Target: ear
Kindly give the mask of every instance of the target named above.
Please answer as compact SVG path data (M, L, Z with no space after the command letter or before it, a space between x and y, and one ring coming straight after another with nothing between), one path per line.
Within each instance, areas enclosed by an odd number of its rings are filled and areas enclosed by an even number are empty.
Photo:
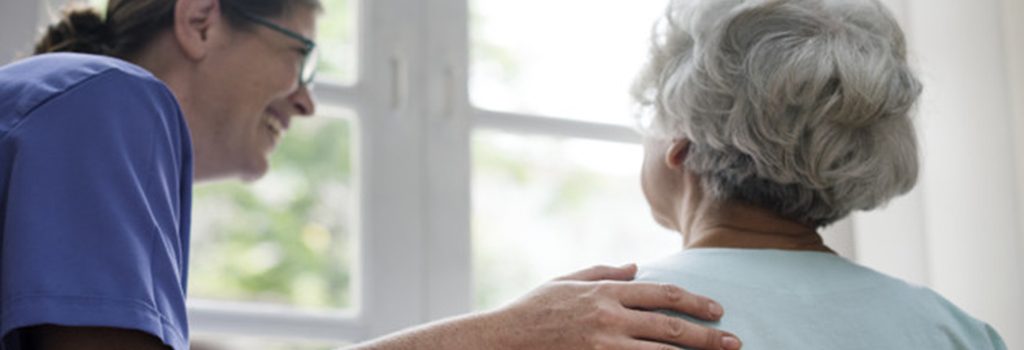
M210 33L220 19L220 11L219 0L178 0L175 7L174 20L174 35L176 39L186 56L194 60L200 60L206 56L209 50L210 42Z
M668 148L665 153L665 162L668 167L672 169L680 169L688 156L688 152L691 142L687 139L675 139L668 146Z

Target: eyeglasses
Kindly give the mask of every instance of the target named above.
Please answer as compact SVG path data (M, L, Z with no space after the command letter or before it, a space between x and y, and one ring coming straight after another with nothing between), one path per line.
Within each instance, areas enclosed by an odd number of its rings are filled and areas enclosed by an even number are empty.
M231 7L234 11L248 20L271 29L291 38L301 42L305 48L302 50L303 58L300 67L299 84L302 86L309 86L313 81L315 76L318 59L318 52L316 44L314 41L300 34L276 24L264 18L250 14L239 9Z

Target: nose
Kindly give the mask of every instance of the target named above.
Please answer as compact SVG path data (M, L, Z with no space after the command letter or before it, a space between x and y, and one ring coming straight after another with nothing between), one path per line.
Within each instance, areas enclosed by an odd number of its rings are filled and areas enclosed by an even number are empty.
M291 107L295 110L298 115L305 116L311 116L315 114L315 103L312 97L310 90L307 85L302 85L298 87L299 88L288 97L288 101Z

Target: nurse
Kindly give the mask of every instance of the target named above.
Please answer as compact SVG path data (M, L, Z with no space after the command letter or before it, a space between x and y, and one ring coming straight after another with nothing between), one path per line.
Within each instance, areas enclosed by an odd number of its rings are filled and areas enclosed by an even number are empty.
M261 177L268 169L268 156L294 117L313 116L316 107L307 88L313 77L315 20L321 6L317 0L111 0L105 17L88 10L71 13L50 28L35 50L38 55L0 68L0 350L41 349L188 349L189 332L184 303L188 276L190 207L192 182L232 177L250 180ZM626 283L635 276L635 266L595 267L546 284L520 300L498 310L441 321L358 346L365 349L604 349L666 349L670 343L700 349L737 349L741 344L730 334L645 310L670 309L712 321L722 316L719 304L676 287L649 283Z

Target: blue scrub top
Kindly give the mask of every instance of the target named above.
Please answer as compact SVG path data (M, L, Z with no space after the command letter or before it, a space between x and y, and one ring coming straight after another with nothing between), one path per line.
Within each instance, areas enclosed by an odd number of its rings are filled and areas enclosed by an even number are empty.
M177 101L165 85L144 69L119 59L92 55L60 53L36 56L0 68L0 336L0 350L22 349L19 328L42 324L113 327L137 330L151 334L176 350L189 348L185 303L188 264L192 169L192 152L188 130Z

